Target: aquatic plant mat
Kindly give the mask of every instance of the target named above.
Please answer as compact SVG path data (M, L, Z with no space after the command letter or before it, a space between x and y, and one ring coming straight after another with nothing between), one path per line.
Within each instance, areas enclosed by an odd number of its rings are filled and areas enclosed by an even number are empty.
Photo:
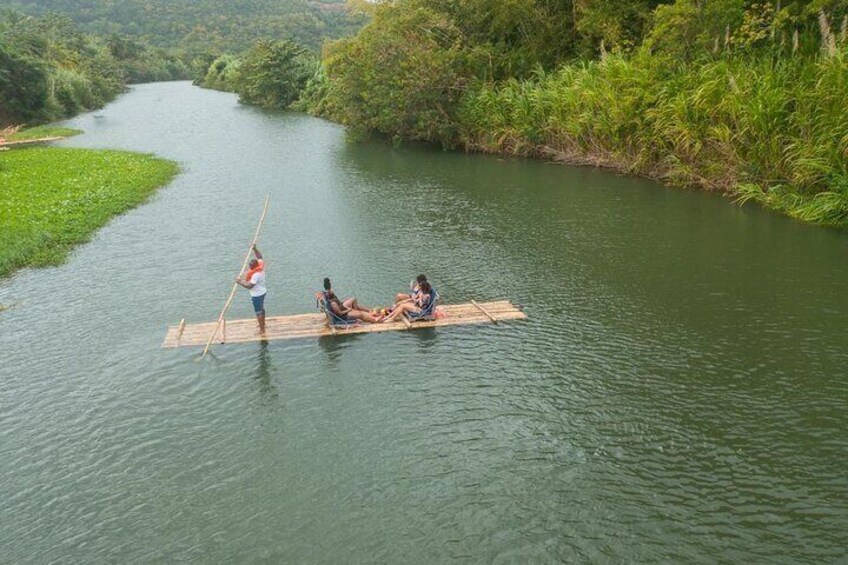
M293 339L390 331L402 331L443 326L494 323L527 318L526 314L507 300L482 303L473 302L462 304L437 306L437 319L413 322L398 320L393 322L372 324L362 323L348 327L328 327L326 315L320 313L272 317L266 318L266 331L264 335L259 333L256 318L226 321L218 332L214 343L225 344L269 340ZM216 328L218 322L187 324L183 320L179 325L169 327L162 346L168 348L187 346L204 346Z

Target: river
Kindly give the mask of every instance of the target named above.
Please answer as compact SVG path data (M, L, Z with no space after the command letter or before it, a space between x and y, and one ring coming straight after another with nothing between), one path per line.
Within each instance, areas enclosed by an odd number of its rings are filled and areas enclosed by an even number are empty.
M680 190L592 169L347 140L344 127L304 115L268 112L238 104L235 96L176 83L139 85L104 109L66 122L86 133L63 143L70 146L132 149L177 160L184 172L145 204L114 220L59 267L22 271L0 283L0 343L0 563L408 563L845 562L848 508L848 233L809 226L714 195ZM339 292L369 304L384 303L420 272L426 273L447 303L504 299L523 305L530 319L514 323L218 347L201 363L196 349L160 349L168 324L214 320L223 305L268 192L272 203L259 245L268 260L268 315L315 312L313 293L328 275ZM252 316L246 291L237 295L230 317Z

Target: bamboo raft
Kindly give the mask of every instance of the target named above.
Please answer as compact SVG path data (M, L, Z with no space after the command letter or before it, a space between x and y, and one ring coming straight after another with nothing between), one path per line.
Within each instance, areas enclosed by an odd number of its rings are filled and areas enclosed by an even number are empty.
M215 343L223 344L275 340L293 339L392 331L401 331L445 326L490 323L527 318L526 314L506 300L479 303L473 301L463 304L437 306L437 319L412 322L403 317L398 321L372 324L362 323L347 327L332 327L328 325L326 316L319 313L272 317L266 318L266 331L264 335L259 333L256 319L244 319L228 321L214 322L187 325L183 319L178 326L170 326L161 347L170 348L186 346L202 346L214 337Z

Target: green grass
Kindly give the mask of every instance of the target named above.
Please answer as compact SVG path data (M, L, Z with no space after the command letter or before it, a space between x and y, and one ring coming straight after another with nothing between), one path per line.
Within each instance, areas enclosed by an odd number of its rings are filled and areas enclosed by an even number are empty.
M81 130L63 127L49 126L38 126L36 127L24 129L8 137L8 141L19 141L49 137L68 137L80 134Z
M22 267L34 267L60 264L74 246L89 241L93 233L116 215L124 212L146 200L156 189L168 183L178 171L176 163L147 155L122 151L48 147L40 147L0 152L0 278Z

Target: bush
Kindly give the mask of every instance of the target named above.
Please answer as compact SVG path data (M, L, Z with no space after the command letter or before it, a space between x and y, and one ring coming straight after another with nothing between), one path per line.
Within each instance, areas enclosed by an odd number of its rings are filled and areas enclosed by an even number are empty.
M225 91L235 91L235 86L240 60L231 55L222 55L212 61L199 85L206 88Z
M0 106L0 126L9 125L15 123L28 123L38 121L43 118L44 110L48 97L47 69L45 65L34 58L18 54L8 49L0 42Z
M457 126L456 107L472 76L472 52L464 48L462 34L450 20L424 7L401 11L385 7L378 10L373 21L354 38L339 41L327 48L325 58L326 72L331 82L327 91L330 107L339 108L342 120L360 132L375 131L398 138L442 143L445 147L455 145L460 135Z
M235 73L235 90L239 95L242 102L273 109L286 109L296 100L305 86L307 81L314 73L315 62L304 49L290 40L278 41L260 40L244 56Z

